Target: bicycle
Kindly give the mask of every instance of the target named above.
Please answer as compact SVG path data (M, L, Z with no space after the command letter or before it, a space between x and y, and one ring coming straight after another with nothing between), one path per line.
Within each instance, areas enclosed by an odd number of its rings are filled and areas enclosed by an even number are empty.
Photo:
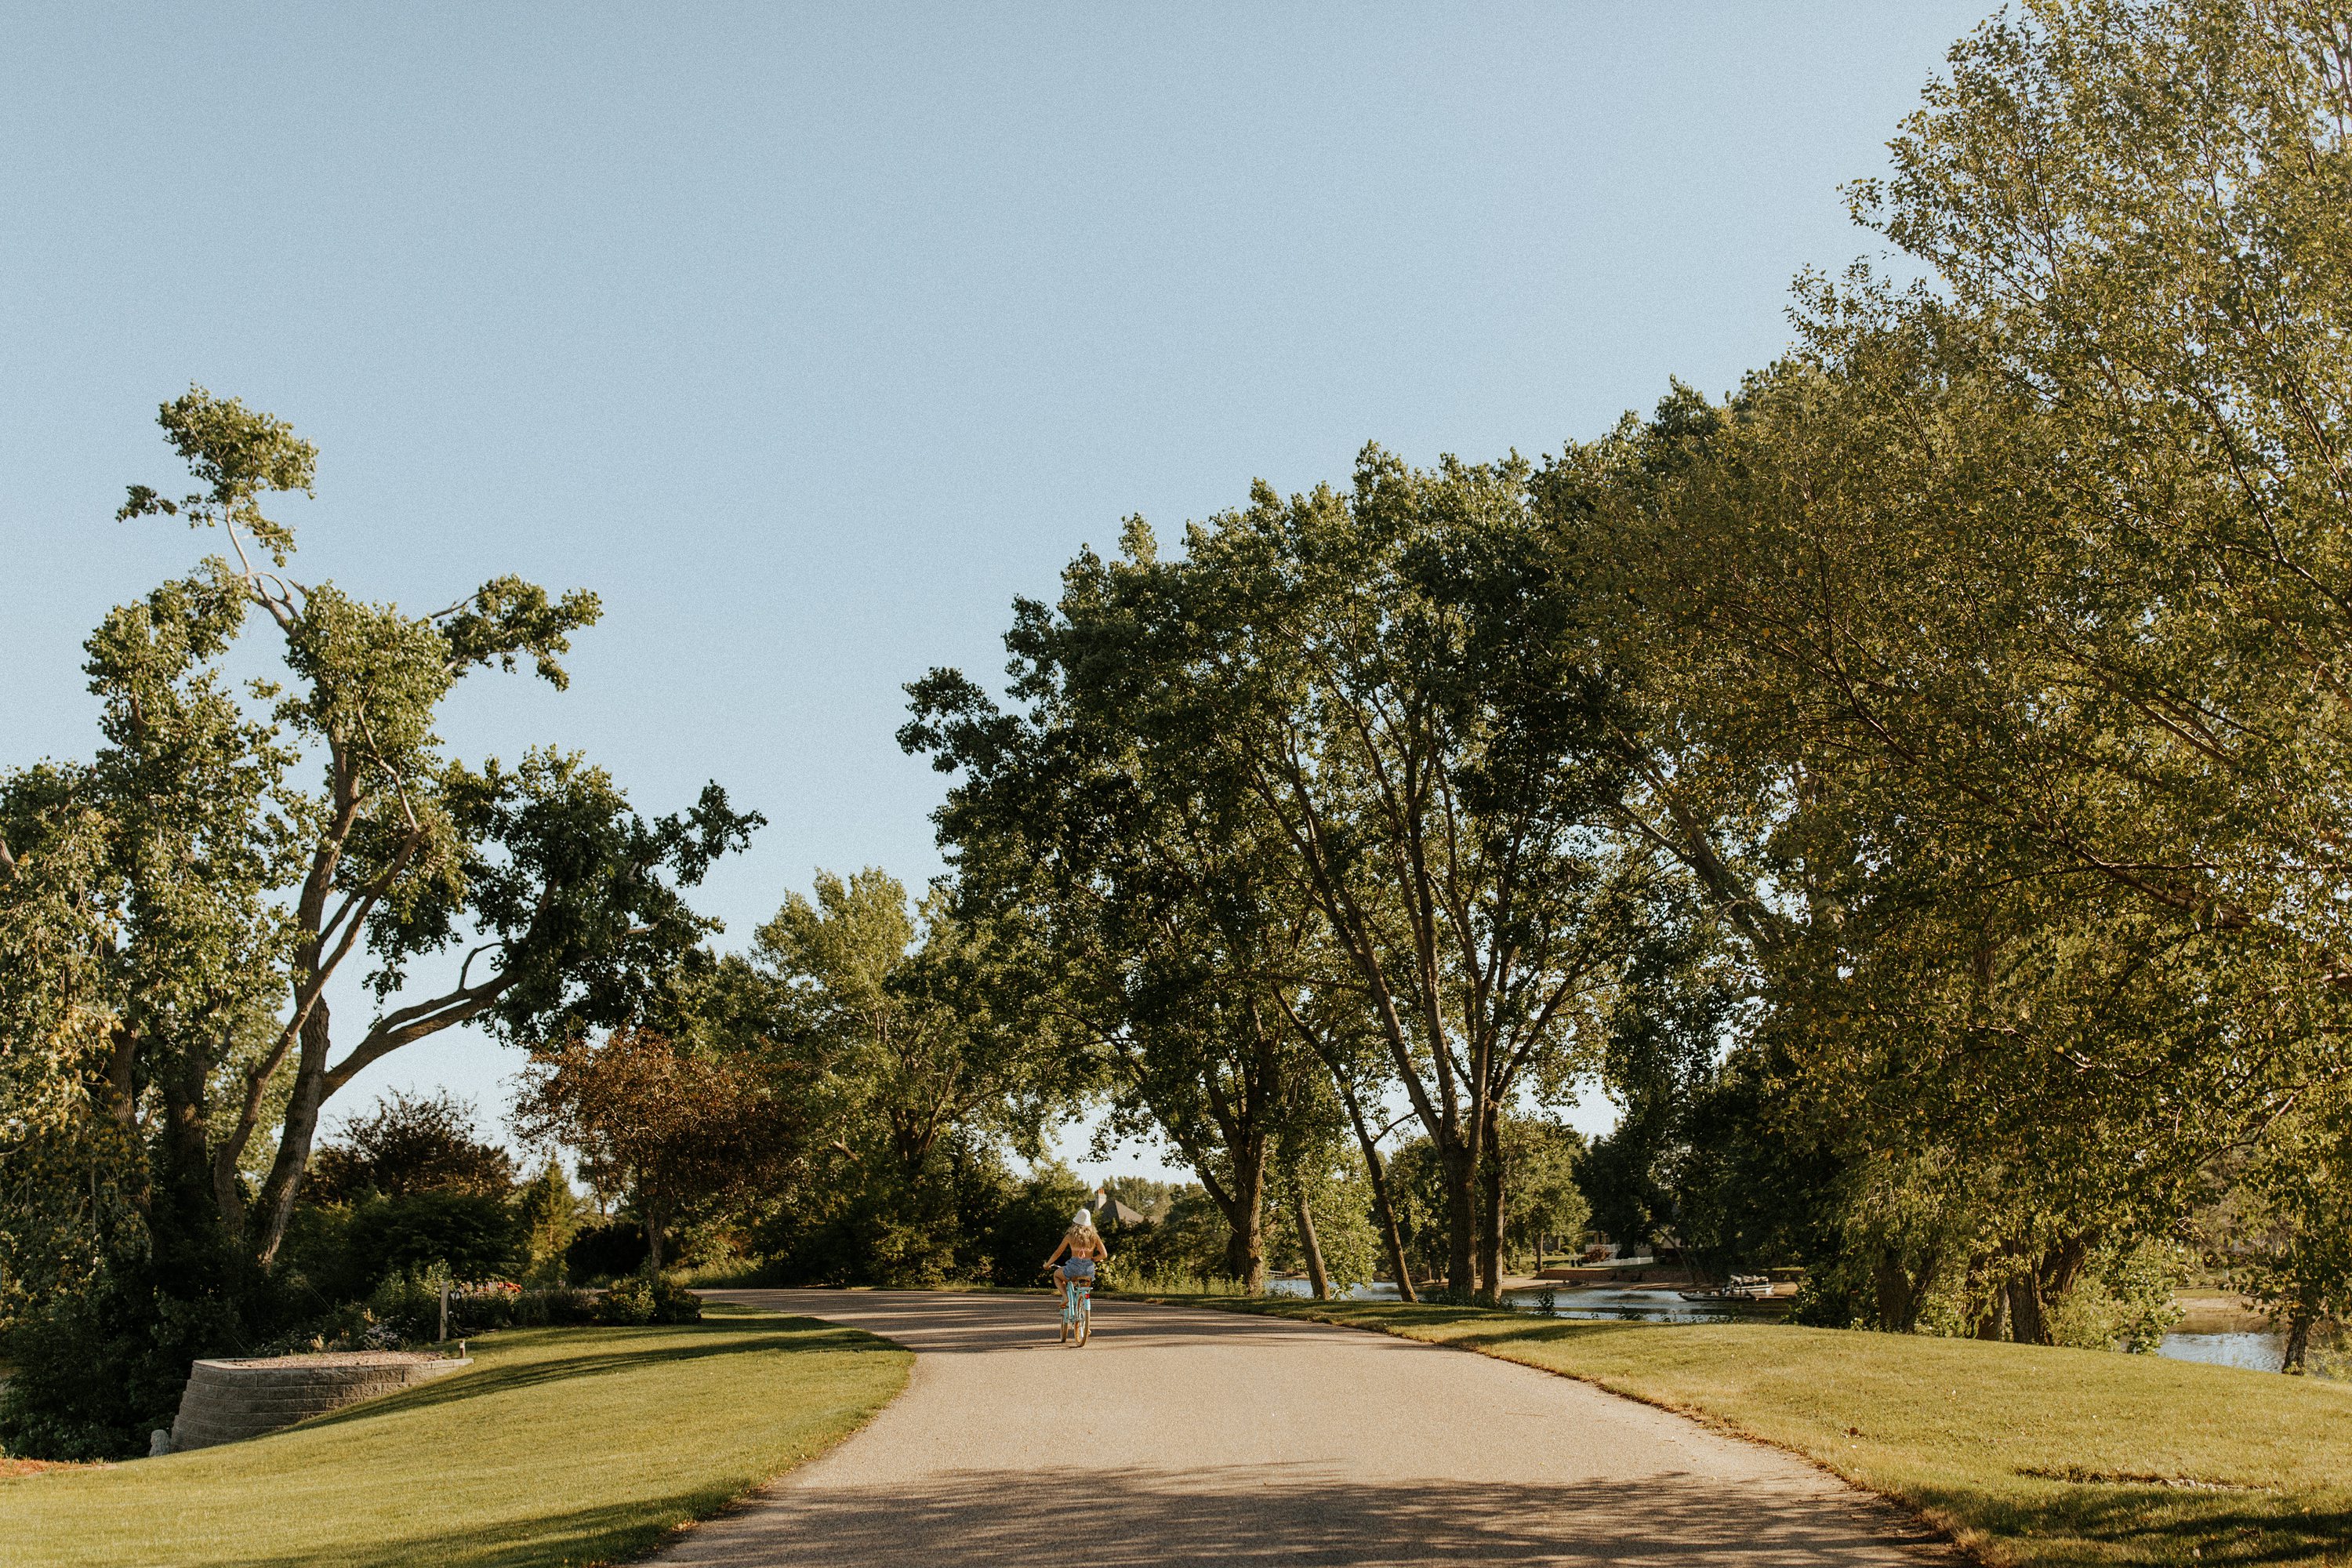
M1092 1280L1070 1279L1065 1282L1060 1323L1059 1342L1074 1342L1083 1348L1090 1335L1090 1321Z

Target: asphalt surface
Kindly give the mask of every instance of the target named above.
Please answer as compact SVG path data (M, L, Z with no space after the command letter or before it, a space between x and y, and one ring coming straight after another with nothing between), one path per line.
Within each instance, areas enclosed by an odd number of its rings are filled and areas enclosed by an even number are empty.
M1094 1342L1083 1349L1056 1344L1055 1303L1045 1297L778 1290L713 1294L864 1328L919 1352L909 1387L865 1429L729 1513L688 1531L655 1562L696 1565L952 1564L1125 1568L1168 1564L1692 1564L1921 1568L1918 1531L1888 1508L1787 1454L1718 1436L1691 1422L1573 1381L1490 1358L1355 1331L1199 1310L1098 1303Z

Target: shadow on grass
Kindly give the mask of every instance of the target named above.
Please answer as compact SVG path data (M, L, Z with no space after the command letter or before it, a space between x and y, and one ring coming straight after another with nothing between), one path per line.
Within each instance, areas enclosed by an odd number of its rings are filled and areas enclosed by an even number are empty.
M2202 1568L2295 1563L2342 1562L2352 1541L2352 1506L2340 1495L2323 1497L2240 1491L2204 1491L2160 1483L2049 1483L2028 1498L1988 1495L1973 1489L1953 1486L1916 1489L1913 1499L2004 1539L2037 1542L2033 1555L2047 1561L2195 1562ZM2063 1542L2083 1543L2069 1551Z
M548 1568L554 1564L604 1563L633 1561L656 1547L679 1521L711 1512L727 1500L724 1492L687 1492L660 1500L577 1509L472 1529L436 1531L426 1528L362 1546L338 1545L330 1560L310 1551L220 1560L221 1568L315 1568L324 1560L343 1568L407 1568L426 1563L444 1568ZM418 1524L429 1525L429 1510L419 1510Z
M882 1351L896 1348L868 1332L803 1318L731 1318L728 1321L633 1329L554 1331L580 1334L576 1350L483 1366L354 1405L304 1423L298 1430L307 1431L567 1381L746 1353ZM680 1336L709 1339L702 1344L662 1343L627 1349L626 1338L675 1339ZM608 1335L622 1342L608 1348L598 1341Z

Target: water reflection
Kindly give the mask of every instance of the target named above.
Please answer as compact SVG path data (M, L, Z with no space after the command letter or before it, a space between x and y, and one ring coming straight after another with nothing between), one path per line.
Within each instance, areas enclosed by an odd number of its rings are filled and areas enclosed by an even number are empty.
M1337 1292L1341 1300L1371 1301L1396 1301L1401 1299L1393 1282L1376 1281L1358 1284ZM1267 1280L1265 1289L1266 1294L1306 1298L1312 1295L1310 1281L1303 1278L1274 1278Z
M1685 1300L1672 1291L1589 1287L1555 1289L1553 1315L1560 1318L1677 1322L1717 1321L1750 1319L1762 1315L1754 1305L1733 1302ZM1354 1286L1339 1293L1343 1300L1392 1302L1400 1299L1393 1282L1371 1282ZM1269 1279L1266 1293L1302 1298L1312 1294L1309 1283L1304 1279ZM1517 1290L1505 1293L1504 1304L1513 1310L1533 1313L1540 1310L1538 1291Z
M1578 1320L1643 1321L1678 1323L1741 1321L1772 1316L1771 1309L1729 1300L1686 1300L1671 1291L1591 1288L1553 1291L1552 1316ZM1542 1311L1539 1293L1531 1291L1507 1293L1504 1302L1515 1310L1531 1312Z
M2158 1354L2171 1359L2276 1373L2284 1363L2284 1336L2275 1332L2242 1331L2216 1333L2166 1333Z

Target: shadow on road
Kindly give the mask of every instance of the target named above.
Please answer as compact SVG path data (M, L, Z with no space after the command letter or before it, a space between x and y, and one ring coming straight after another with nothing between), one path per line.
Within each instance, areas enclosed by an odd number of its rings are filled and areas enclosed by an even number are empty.
M787 1489L721 1531L691 1532L667 1561L730 1568L859 1562L989 1565L1083 1562L1095 1568L1202 1563L1394 1564L1475 1562L1485 1564L1728 1564L1769 1568L1886 1563L1885 1542L1858 1541L1853 1519L1826 1518L1821 1506L1780 1505L1664 1477L1641 1483L1550 1488L1449 1483L1441 1488L1374 1487L1270 1467L1165 1472L1090 1470L1076 1454L1066 1470L1024 1477L994 1470L951 1473L914 1489L845 1488Z

